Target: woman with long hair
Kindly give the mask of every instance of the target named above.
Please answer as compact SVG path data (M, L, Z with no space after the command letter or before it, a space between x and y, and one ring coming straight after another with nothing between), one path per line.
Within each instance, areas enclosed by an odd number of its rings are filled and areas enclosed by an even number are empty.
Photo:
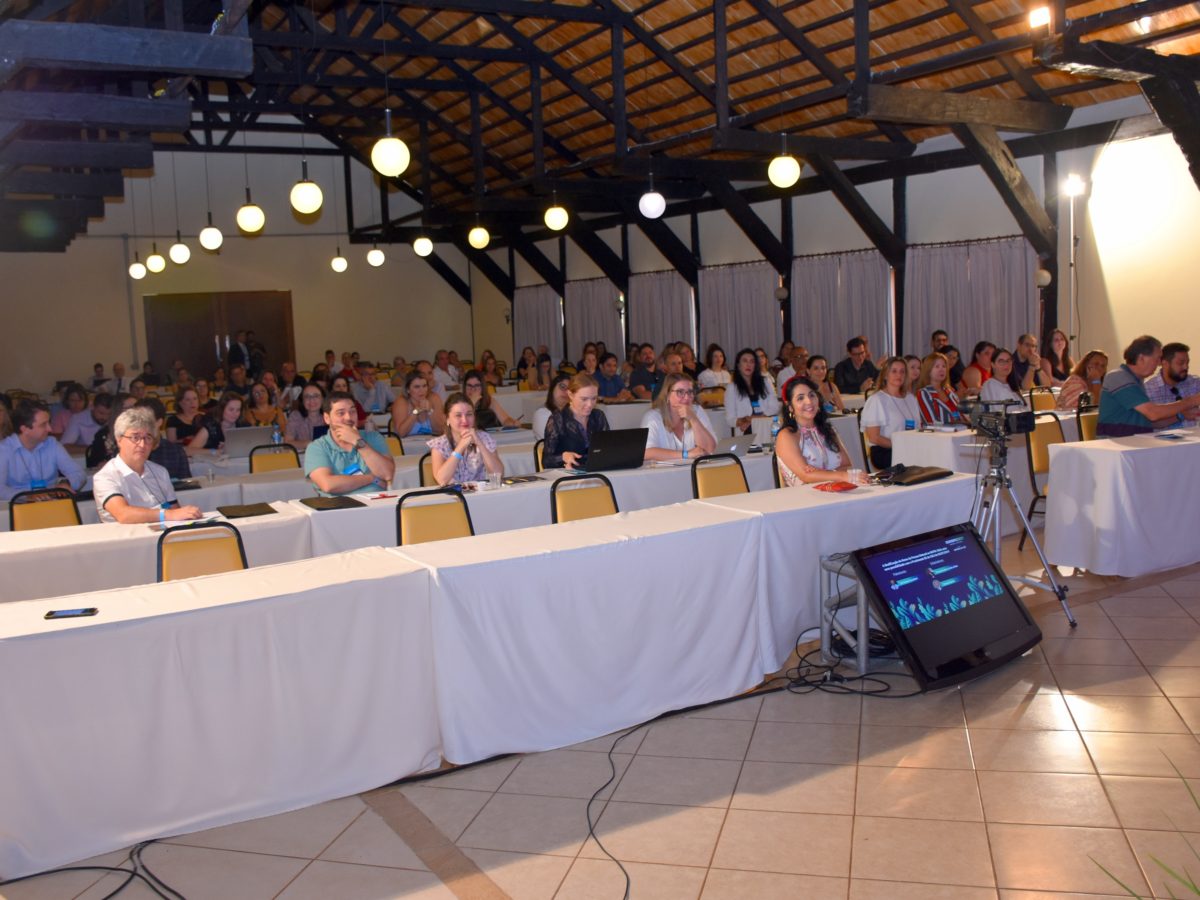
M510 416L500 403L493 398L487 388L482 374L479 370L471 369L463 375L463 394L474 404L476 428L483 429L518 426L518 422Z
M73 383L66 386L63 391L61 407L52 414L50 423L52 435L57 439L61 439L70 421L73 416L86 410L88 406L88 399L86 390L82 384Z
M428 442L431 452L431 466L435 480L441 485L485 480L491 472L503 474L504 466L497 453L494 438L476 427L474 403L459 391L448 396L443 408L446 424L446 433Z
M992 357L991 364L992 368L991 377L983 386L979 394L979 399L986 403L1009 403L1014 402L1027 403L1021 393L1022 385L1015 372L1013 354L1005 348L997 348Z
M176 394L176 411L166 420L166 438L173 442L185 444L204 427L206 416L202 410L198 391L192 387L181 387Z
M404 395L398 395L392 406L391 415L391 426L393 433L401 437L410 436L441 434L445 428L445 418L441 398L433 391L428 378L415 368L406 378Z
M969 396L977 395L984 385L992 376L992 362L996 349L996 345L988 341L980 341L974 347L971 361L964 370L963 377L963 385L966 392Z
M186 446L190 453L203 450L218 452L224 447L226 432L237 428L244 427L245 423L242 416L243 399L239 394L229 391L224 394L218 402L213 416L205 421L204 427L195 433Z
M1041 369L1045 378L1045 382L1053 386L1061 387L1069 377L1074 367L1074 362L1070 355L1068 336L1061 330L1056 328L1052 330L1042 345L1046 348L1046 355L1041 358Z
M705 355L705 366L697 378L699 387L706 389L728 385L733 377L726 367L726 359L724 351L718 344L713 343L708 346Z
M527 380L530 368L536 370L537 362L537 357L532 347L527 346L522 349L521 355L517 362L516 369L519 380Z
M800 484L833 481L849 481L850 458L829 421L817 383L807 376L795 376L787 383L787 394L782 409L782 427L776 438L775 449L780 477L785 487L792 487Z
M836 384L829 376L829 367L827 359L821 355L814 355L808 359L807 377L817 386L818 392L821 396L824 411L828 414L845 412L844 401Z
M920 411L916 399L907 389L908 371L904 357L894 356L885 360L880 372L881 388L871 393L863 407L860 423L868 441L871 464L878 470L892 466L892 435L899 431L915 429L920 417Z
M305 446L313 440L314 430L325 425L322 409L325 396L324 390L319 382L309 382L302 390L298 401L288 416L286 428L286 441L299 448Z
M571 380L571 376L561 372L555 376L546 392L546 398L544 404L533 412L532 430L537 438L543 438L546 426L552 415L566 407L569 401L569 395L568 386Z
M916 385L917 398L923 424L945 425L962 423L958 405L958 398L949 381L949 363L944 354L936 351L927 355L921 362L920 372Z
M692 378L685 374L670 374L665 376L663 384L650 410L643 415L641 426L648 429L645 459L657 460L689 459L689 452L694 456L712 453L718 443L706 413L695 401L696 389Z
M1076 410L1080 405L1086 395L1087 399L1082 405L1098 406L1102 384L1108 368L1109 358L1102 350L1091 350L1077 363L1063 385L1057 399L1056 408L1062 410Z
M553 364L551 357L547 354L541 354L536 361L536 366L528 370L526 378L528 389L536 391L548 390L551 385Z
M751 421L754 416L775 416L779 409L779 401L769 376L764 376L755 351L747 347L737 353L731 384L726 388L724 400L727 424L741 434L750 433Z
M480 370L484 382L495 387L500 387L503 383L503 373L499 371L496 358L492 351L485 349L481 355L480 364Z
M598 395L598 384L590 376L580 373L570 378L566 388L569 400L566 406L553 414L546 425L543 452L543 467L548 468L563 468L572 469L586 458L592 437L597 433L610 428L604 412L597 407Z
M243 415L247 425L260 427L277 426L281 433L286 427L286 420L282 411L276 406L271 403L269 389L262 381L254 383L251 387Z

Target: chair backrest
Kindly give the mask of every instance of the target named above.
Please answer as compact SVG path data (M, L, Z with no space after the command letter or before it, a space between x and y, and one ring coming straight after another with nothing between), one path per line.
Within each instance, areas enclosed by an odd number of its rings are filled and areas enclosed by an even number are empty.
M554 481L551 491L551 506L552 522L556 523L616 514L619 510L612 484L603 474L596 473L588 476L566 477Z
M544 439L538 439L535 443L533 450L535 469L536 473L544 470L543 458L544 446Z
M249 455L249 469L251 474L283 470L301 467L300 458L296 447L290 444L264 444L252 448Z
M247 568L247 561L241 535L237 528L228 522L199 522L166 528L160 536L157 547L157 581L162 582L239 570Z
M426 487L434 484L435 480L432 467L432 452L428 451L419 459L419 483L421 487Z
M691 464L691 475L694 499L701 499L749 492L748 483L740 459L733 453L721 453L699 457Z
M22 531L81 524L81 517L73 493L65 488L57 487L18 492L9 502L10 531Z
M864 406L855 411L857 423L857 432L866 473L871 473L875 471L871 461L868 444L865 433L863 432L861 422Z
M773 486L778 489L782 487L782 482L777 453L772 453L771 462L771 467L773 478Z
M1088 410L1076 409L1076 415L1078 435L1078 439L1082 441L1089 441L1097 439L1098 415L1098 410L1093 408Z
M388 446L390 453L393 457L404 456L404 451L403 444L399 436L389 430L383 435Z
M1049 388L1043 387L1034 387L1028 393L1028 400L1032 411L1037 412L1054 410L1056 406L1057 398Z
M435 488L427 490L412 491L402 496L397 505L397 541L400 546L473 535L474 531L468 507L462 493L451 488ZM446 498L438 502L416 502L431 495Z
M1052 444L1061 443L1065 440L1061 423L1056 415L1049 413L1037 413L1035 417L1035 426L1033 431L1028 434L1028 454L1031 482L1036 487L1035 475L1048 473L1050 465L1049 448Z
M532 390L532 389L526 380L522 379L518 384L518 392L523 392Z
M725 386L716 386L700 390L697 400L702 406L719 406L724 402Z

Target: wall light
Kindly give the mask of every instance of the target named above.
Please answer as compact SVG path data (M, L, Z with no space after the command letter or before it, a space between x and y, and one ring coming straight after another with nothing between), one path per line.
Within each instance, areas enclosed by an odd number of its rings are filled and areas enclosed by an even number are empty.
M1077 197L1083 195L1086 190L1086 184L1082 177L1076 173L1070 173L1064 181L1062 186L1064 195L1068 197Z

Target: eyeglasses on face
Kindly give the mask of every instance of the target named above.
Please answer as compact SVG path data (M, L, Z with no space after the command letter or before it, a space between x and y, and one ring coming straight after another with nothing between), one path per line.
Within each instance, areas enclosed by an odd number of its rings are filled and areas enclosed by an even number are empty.
M673 395L681 397L691 397L695 396L695 391L691 389L673 389L670 393Z
M121 436L136 445L143 445L152 443L153 439L153 436L149 434L139 433L126 433Z

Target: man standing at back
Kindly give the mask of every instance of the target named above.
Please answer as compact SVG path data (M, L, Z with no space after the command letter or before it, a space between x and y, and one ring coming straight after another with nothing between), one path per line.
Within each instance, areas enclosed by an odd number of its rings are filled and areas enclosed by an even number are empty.
M14 433L0 443L0 500L10 500L15 494L25 491L65 485L76 492L86 483L86 474L76 461L72 459L50 432L50 415L48 406L41 401L22 400L18 402L12 415Z

